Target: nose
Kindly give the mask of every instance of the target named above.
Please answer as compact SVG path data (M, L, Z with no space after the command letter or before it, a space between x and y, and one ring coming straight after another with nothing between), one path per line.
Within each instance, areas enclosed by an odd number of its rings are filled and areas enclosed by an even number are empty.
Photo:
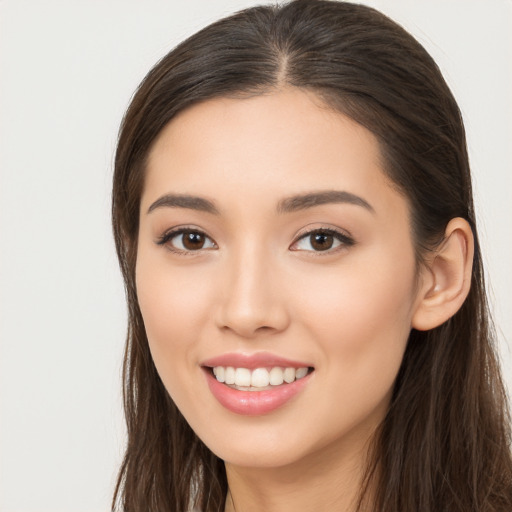
M287 328L290 320L288 312L288 305L282 281L279 276L281 274L271 259L260 252L247 250L240 254L226 263L226 269L221 278L221 299L218 310L217 319L217 324L220 329L232 332L243 338L254 338L261 335L281 332Z

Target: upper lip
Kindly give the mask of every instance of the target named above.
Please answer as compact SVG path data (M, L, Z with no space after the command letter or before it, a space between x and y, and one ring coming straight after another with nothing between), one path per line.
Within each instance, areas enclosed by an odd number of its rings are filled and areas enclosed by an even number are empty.
M289 359L267 352L252 353L254 354L240 353L228 353L210 358L200 363L203 367L217 367L217 366L253 369L267 367L287 367L298 368L311 367L312 365L308 363Z

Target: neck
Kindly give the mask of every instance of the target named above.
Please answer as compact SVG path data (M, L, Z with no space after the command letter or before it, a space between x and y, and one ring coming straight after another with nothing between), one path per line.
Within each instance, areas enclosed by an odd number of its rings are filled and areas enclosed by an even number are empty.
M360 493L366 467L368 443L360 444L355 443L336 448L331 445L320 452L289 465L275 468L257 468L234 466L226 462L226 469L229 489L225 512L309 512L313 510L336 510L344 512L355 512L360 498Z

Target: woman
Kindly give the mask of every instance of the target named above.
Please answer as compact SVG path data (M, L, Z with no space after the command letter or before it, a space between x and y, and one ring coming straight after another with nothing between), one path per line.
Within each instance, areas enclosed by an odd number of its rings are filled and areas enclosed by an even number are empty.
M475 222L465 137L459 110L435 63L409 34L377 11L360 5L316 0L297 0L283 6L253 8L217 22L188 39L160 61L141 84L123 120L116 158L113 198L113 221L118 254L126 285L130 315L125 366L125 405L128 429L128 444L114 501L124 510L229 511L275 510L504 511L512 510L512 467L506 399L494 351Z

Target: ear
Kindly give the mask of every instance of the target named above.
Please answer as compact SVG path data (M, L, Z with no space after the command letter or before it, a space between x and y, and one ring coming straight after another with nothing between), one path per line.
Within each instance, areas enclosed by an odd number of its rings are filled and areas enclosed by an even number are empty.
M412 327L418 330L430 330L442 324L457 312L468 295L471 283L474 243L472 231L468 222L461 218L454 218L447 225L443 242L435 249L423 268L417 300L417 305L412 318Z

